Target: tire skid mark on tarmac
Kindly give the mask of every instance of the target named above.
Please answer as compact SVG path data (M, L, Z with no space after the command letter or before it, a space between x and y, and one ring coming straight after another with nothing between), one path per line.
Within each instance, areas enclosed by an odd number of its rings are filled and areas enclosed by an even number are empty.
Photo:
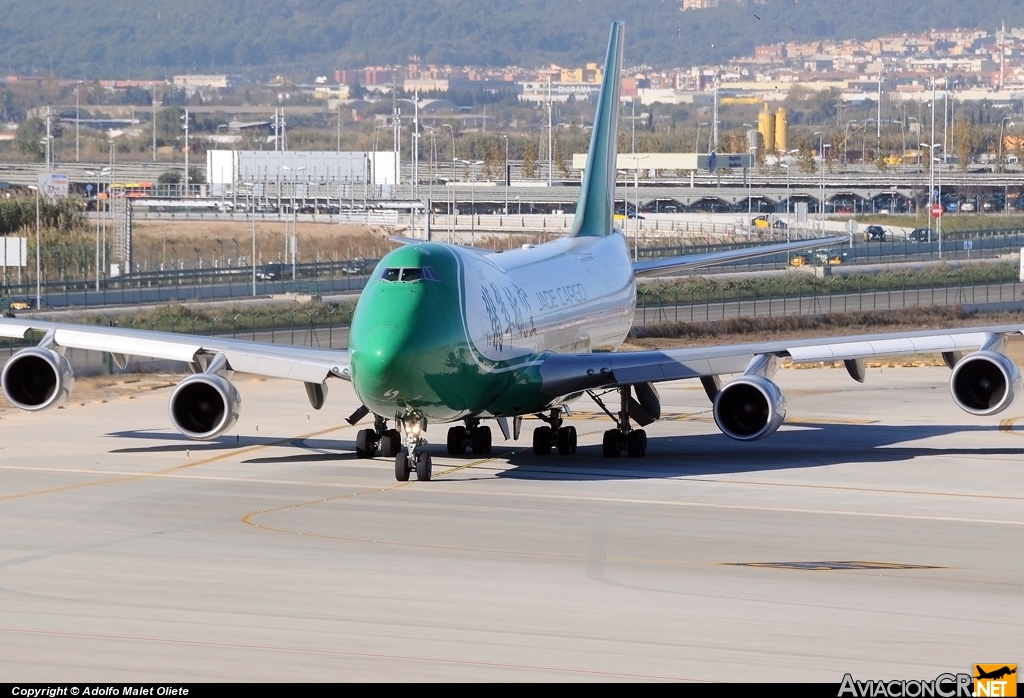
M575 675L667 681L702 681L695 678L660 675L580 669L508 662L480 661L447 657L430 657L426 656L324 649L311 647L300 647L234 642L225 642L96 633L80 633L61 631L48 631L0 627L0 633L19 635L58 637L80 639L154 643L158 644L195 647L208 647L232 650L250 650L345 658L374 659L391 661L402 660L457 666L480 667L521 671L523 670Z

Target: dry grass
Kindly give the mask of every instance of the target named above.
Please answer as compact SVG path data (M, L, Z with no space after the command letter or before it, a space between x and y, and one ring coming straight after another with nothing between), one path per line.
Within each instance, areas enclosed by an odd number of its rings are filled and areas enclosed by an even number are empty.
M133 223L133 254L138 264L148 264L149 268L168 267L175 259L184 260L187 267L193 266L197 248L206 267L216 259L231 259L233 263L238 256L248 258L251 253L252 224L241 221L189 221L167 220L147 221L141 220ZM387 239L390 229L361 226L345 226L322 223L299 223L297 227L299 262L308 262L335 260L363 258L374 259L397 246ZM285 223L277 221L258 221L256 226L257 238L257 257L261 264L285 257ZM288 232L292 229L289 221Z

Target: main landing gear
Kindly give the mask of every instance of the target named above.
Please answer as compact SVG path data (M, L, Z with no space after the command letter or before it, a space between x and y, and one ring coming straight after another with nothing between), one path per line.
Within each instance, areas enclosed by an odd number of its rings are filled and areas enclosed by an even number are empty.
M402 447L402 438L399 431L387 428L387 420L375 414L374 428L365 429L358 432L356 440L356 453L358 458L371 459L376 456L379 448L381 455L385 457L396 457Z
M574 426L563 426L563 421L561 415L561 409L552 409L547 416L540 414L535 415L547 423L547 425L536 428L533 434L533 452L537 455L548 455L552 449L557 447L558 452L563 455L575 454L577 447L577 433Z
M464 425L456 426L449 428L447 436L447 451L449 455L460 455L465 454L467 450L471 449L474 455L485 455L491 453L492 440L490 427L481 425L476 421L468 422Z
M587 391L590 396L617 424L616 428L605 431L603 436L602 447L602 453L605 458L618 458L624 450L631 458L638 458L647 454L647 435L643 429L632 429L630 422L630 418L628 413L631 387L627 385L617 389L620 395L620 411L616 414L611 412L597 394Z

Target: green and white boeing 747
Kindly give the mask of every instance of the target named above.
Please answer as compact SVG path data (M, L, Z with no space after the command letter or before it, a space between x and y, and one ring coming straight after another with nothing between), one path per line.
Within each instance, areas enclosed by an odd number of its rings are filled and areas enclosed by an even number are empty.
M8 400L25 411L58 406L71 392L74 373L63 352L68 347L109 352L122 367L128 355L186 361L194 371L172 392L169 417L176 428L191 439L210 439L224 433L238 418L241 399L230 379L234 371L303 382L313 408L323 407L331 381L349 381L363 406L348 418L351 424L373 414L374 425L357 433L357 455L394 457L396 478L406 481L414 469L419 480L431 478L431 457L424 440L428 425L448 423L447 450L450 455L491 452L491 430L483 422L494 419L505 436L518 438L523 415L536 415L545 423L532 433L535 454L576 452L576 429L563 423L570 402L589 393L615 422L602 439L604 457L643 456L648 449L644 426L661 417L658 381L700 379L712 403L715 422L724 434L738 440L756 440L773 434L784 422L787 401L772 379L781 359L797 362L844 361L852 378L863 382L865 358L903 353L940 352L952 370L951 391L955 403L973 415L990 415L1006 409L1021 389L1021 373L1002 351L1008 336L1024 326L1001 326L653 351L616 351L627 336L634 313L637 277L817 246L834 240L811 240L632 263L623 234L614 227L613 205L623 25L612 25L601 90L577 212L570 233L562 239L501 254L446 244L411 240L382 259L360 297L353 320L348 351L290 347L207 337L15 319L0 319L0 336L24 338L30 330L45 333L39 344L15 354L6 364L0 382ZM600 397L611 393L617 399L607 407ZM741 374L723 386L721 375Z

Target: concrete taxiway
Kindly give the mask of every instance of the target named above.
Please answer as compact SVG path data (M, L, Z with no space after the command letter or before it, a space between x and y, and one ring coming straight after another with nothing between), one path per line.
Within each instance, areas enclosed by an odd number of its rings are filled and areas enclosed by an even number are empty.
M166 389L71 401L64 409L38 414L0 412L0 673L7 681L306 680L809 680L933 678L942 671L969 671L973 662L1019 662L1024 639L1024 449L1024 400L997 417L975 419L953 406L945 368L871 369L863 387L838 369L782 370L777 377L789 400L788 426L764 441L743 445L718 434L699 384L683 383L660 388L668 418L648 428L651 453L643 460L601 458L599 437L609 424L590 402L577 402L581 449L575 456L533 456L526 421L521 442L504 444L497 432L492 456L452 458L442 455L446 427L433 425L434 482L396 484L390 460L357 461L353 453L356 429L342 421L356 405L349 385L334 384L323 412L311 411L300 384L242 379L243 417L231 434L207 444L186 441L168 426Z

